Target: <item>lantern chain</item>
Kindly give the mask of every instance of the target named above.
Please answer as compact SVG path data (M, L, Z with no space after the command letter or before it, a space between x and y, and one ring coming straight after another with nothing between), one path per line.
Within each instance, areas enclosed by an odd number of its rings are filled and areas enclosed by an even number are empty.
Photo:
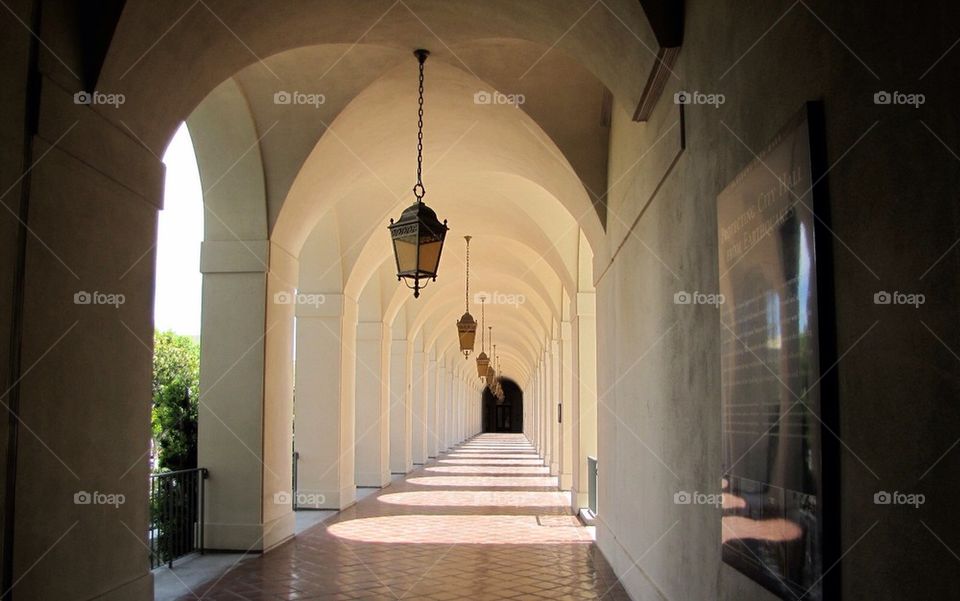
M485 352L484 339L485 315L484 306L485 298L481 297L481 353Z
M470 236L466 236L466 270L465 305L466 313L469 313L469 297L470 267L470 251L469 247L470 243Z
M422 183L422 158L423 148L424 84L424 64L428 54L425 50L417 53L419 64L419 87L418 110L418 132L417 155L417 182L413 189L418 202L422 202L422 200L425 195L425 188Z

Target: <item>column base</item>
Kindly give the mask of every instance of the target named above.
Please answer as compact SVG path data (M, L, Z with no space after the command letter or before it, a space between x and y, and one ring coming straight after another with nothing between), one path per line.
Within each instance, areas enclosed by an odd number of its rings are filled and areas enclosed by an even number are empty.
M292 510L263 525L263 551L266 552L280 545L293 537L295 532L295 526L296 520L294 512Z
M323 509L342 510L351 506L356 503L356 486L350 486L344 488L339 491L322 491L316 492L312 491L298 490L297 509Z
M212 523L208 522L205 526L204 537L204 549L208 551L259 552L263 551L264 524L240 524Z
M153 573L149 572L108 592L102 594L93 598L92 601L153 601L154 597Z
M580 492L575 488L571 486L570 493L571 491L571 509L575 514L582 508L588 507L589 502L588 493L587 491Z
M390 484L390 471L384 471L382 472L362 472L356 474L356 484L358 487L377 488L382 488Z
M214 551L266 552L293 537L295 529L295 516L292 510L271 521L261 524L226 524L206 523L204 543L205 550Z

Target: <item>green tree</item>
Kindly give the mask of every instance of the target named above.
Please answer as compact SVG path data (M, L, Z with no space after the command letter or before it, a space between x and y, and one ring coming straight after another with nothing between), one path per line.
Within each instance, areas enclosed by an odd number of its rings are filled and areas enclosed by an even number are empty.
M199 345L189 337L176 334L170 331L162 332L156 331L154 345L152 429L157 452L156 471L170 471L197 467L197 448L199 384Z
M199 345L189 337L169 332L156 331L154 343L153 378L152 435L157 453L156 472L166 472L197 468L198 405L199 397ZM155 537L151 565L155 566L168 562L190 551L194 543L192 535L196 528L193 489L196 485L197 473L170 474L153 480L151 487L151 537Z

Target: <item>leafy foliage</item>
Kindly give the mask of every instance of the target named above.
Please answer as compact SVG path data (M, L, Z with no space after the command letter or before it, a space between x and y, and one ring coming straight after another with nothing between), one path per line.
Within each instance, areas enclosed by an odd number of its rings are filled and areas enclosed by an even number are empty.
M170 331L164 332L157 331L154 340L152 425L153 437L156 442L158 459L156 467L157 471L188 469L197 467L197 448L199 384L199 345L189 337L176 334Z
M170 331L162 332L157 331L154 338L152 432L157 454L156 473L197 468L198 405L199 397L199 345L189 337L176 334ZM196 524L196 489L199 476L194 472L152 478L150 501L151 509L152 567L169 562L193 549Z

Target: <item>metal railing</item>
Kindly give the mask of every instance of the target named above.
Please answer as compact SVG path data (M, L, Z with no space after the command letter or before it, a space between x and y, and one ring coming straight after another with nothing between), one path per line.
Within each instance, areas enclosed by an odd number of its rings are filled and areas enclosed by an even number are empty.
M203 523L204 481L208 475L206 467L155 474L150 475L150 519L148 537L149 541L151 569L158 567L166 563L171 568L175 559L196 551L203 552Z
M588 507L595 515L597 514L598 480L598 460L596 457L588 456L587 461L588 498Z
M300 456L299 452L294 451L292 454L292 479L291 498L292 508L295 512L298 508L297 503L298 492L298 463Z

